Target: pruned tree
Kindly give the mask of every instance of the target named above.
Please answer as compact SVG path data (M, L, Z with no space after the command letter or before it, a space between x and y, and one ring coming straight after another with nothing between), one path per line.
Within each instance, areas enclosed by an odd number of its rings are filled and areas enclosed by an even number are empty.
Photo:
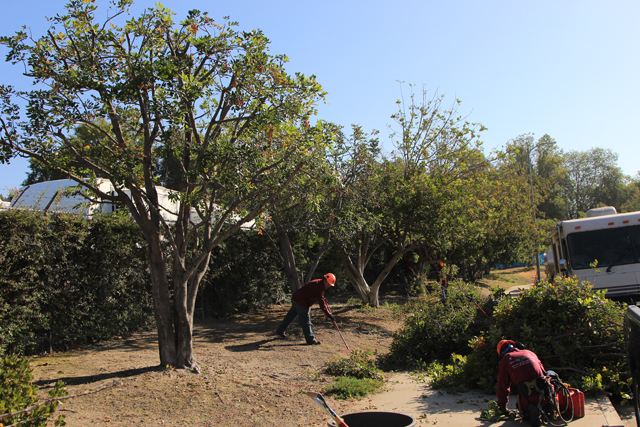
M125 205L145 236L151 278L161 366L192 367L196 365L192 345L193 312L199 283L207 270L211 251L244 225L260 219L265 209L279 199L290 196L286 189L324 149L317 128L309 125L315 102L324 95L314 77L290 76L283 70L287 57L267 54L269 41L260 31L236 31L237 24L226 19L219 24L206 14L193 9L181 23L174 23L173 13L160 5L144 11L139 17L126 17L130 0L118 1L103 22L97 20L94 2L71 0L64 14L51 18L51 28L39 39L31 39L24 30L0 40L9 50L7 61L24 64L26 76L36 85L32 91L18 91L6 86L0 87L0 161L9 161L12 156L26 156L71 178L91 197ZM163 159L171 159L181 181L170 195L178 203L173 222L167 219L158 193L156 169ZM73 137L79 125L93 130L99 137L90 139ZM101 191L97 184L98 178L112 183L113 192ZM22 119L16 97L25 101L26 119ZM76 173L78 167L91 173L89 177ZM102 118L109 126L99 126Z

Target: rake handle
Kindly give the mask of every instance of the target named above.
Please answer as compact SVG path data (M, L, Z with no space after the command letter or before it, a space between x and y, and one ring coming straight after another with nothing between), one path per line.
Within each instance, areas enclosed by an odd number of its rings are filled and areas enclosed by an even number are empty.
M350 349L347 344L334 318L333 321L333 322L336 328L339 333L340 337L341 337L344 344L347 350L351 350Z

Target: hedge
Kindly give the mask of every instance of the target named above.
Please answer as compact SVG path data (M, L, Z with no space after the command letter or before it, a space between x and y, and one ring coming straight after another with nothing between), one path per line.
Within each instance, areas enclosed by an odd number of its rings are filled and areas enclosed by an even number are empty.
M89 343L149 326L153 319L153 308L150 293L150 282L144 249L144 240L136 225L125 215L104 215L88 220L72 215L46 215L20 210L0 211L0 354L32 354L69 348L74 345Z

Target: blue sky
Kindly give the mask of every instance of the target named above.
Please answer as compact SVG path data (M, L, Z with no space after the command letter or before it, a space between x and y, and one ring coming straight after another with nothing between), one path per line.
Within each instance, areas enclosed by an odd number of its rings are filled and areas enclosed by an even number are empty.
M636 24L640 13L638 0L578 1L451 0L395 1L360 0L324 1L285 0L185 1L169 0L161 3L177 13L176 20L182 19L189 8L207 11L214 20L228 15L244 29L260 28L271 41L271 53L288 55L288 71L315 75L328 94L325 104L319 106L319 118L348 126L352 123L359 124L367 131L377 128L384 143L400 92L400 80L445 95L448 103L460 98L460 112L489 129L481 135L486 153L525 133L533 133L535 139L549 133L563 150L587 150L594 147L610 148L619 155L619 164L626 175L636 175L640 169L640 135L636 129L640 116L640 27ZM25 23L37 37L49 27L44 17L63 12L64 1L24 0L20 2L1 0L0 34L11 35ZM27 161L12 161L12 165L0 165L0 193L19 185L26 178ZM0 82L28 89L28 82L21 74L21 68L0 63ZM135 16L145 7L153 6L154 2L138 1L131 10ZM106 7L107 1L97 0L100 7ZM0 53L3 59L7 49L2 46Z

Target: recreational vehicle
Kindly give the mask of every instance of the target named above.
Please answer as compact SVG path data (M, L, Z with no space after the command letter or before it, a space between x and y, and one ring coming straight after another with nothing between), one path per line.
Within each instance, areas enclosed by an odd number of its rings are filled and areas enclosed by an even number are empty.
M613 206L588 210L587 218L559 221L551 235L551 249L547 254L547 275L551 278L557 276L572 277L576 276L581 282L588 281L595 290L606 289L608 298L625 298L640 295L640 212L618 214Z

